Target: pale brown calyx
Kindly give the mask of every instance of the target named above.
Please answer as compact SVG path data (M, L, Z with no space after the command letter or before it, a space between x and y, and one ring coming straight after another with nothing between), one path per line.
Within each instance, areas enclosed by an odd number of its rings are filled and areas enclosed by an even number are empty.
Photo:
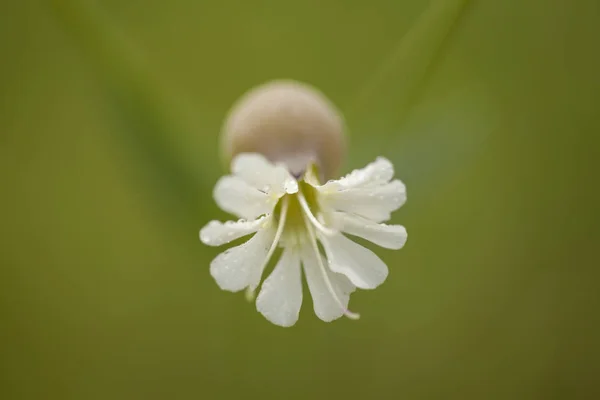
M308 85L290 80L280 80L267 83L251 89L236 102L230 111L223 126L222 139L223 150L228 161L239 153L260 153L272 162L283 162L293 175L301 175L309 164L314 162L318 166L322 179L331 179L338 171L346 148L343 118L334 105L318 90Z

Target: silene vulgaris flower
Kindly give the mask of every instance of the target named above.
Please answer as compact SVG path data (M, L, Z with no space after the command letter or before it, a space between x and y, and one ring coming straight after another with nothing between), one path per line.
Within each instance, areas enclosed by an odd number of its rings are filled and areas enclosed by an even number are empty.
M359 315L348 310L349 295L357 289L374 289L384 282L388 275L388 268L376 254L350 239L356 236L388 249L401 249L408 238L404 226L383 223L406 201L406 189L402 182L394 179L394 170L391 162L381 156L363 169L356 170L338 180L324 180L337 167L343 148L343 123L333 107L316 89L295 82L278 81L260 87L247 94L232 110L224 129L226 153L232 157L231 174L220 178L214 190L214 199L220 208L241 219L227 222L212 221L200 230L200 240L208 246L220 246L244 237L248 240L219 254L211 263L209 271L221 289L233 292L245 290L251 299L260 286L256 302L257 310L272 323L286 327L294 325L298 318L303 299L302 276L306 279L316 315L323 321L332 321L342 316L357 319ZM260 285L266 267L277 253L279 257L272 271Z

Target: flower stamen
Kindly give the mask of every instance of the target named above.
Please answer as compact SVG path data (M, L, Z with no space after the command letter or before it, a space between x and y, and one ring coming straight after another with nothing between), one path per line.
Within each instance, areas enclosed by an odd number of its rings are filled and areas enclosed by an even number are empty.
M343 311L344 315L348 318L353 320L357 320L360 318L360 314L351 312L341 301L335 291L327 273L325 265L323 263L322 257L318 247L317 240L310 218L310 214L306 212L303 215L305 223L310 239L311 245L315 253L315 254L319 268L325 282L327 288L334 300ZM306 201L300 192L298 192L301 204L303 200L306 205Z
M297 193L298 199L301 206L306 216L309 220L319 231L328 236L332 236L338 233L337 231L329 228L322 224L314 215L310 209L308 203L301 190L299 189Z

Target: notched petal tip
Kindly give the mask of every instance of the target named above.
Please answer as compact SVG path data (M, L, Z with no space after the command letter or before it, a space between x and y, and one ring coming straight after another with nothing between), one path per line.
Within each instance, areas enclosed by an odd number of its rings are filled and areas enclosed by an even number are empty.
M355 320L361 316L348 310L348 306L350 295L356 288L345 275L333 272L332 270L324 265L323 256L316 250L307 246L302 248L301 253L301 258L306 279L313 301L313 309L318 318L325 322L330 322L343 316Z
M219 254L210 264L210 273L222 290L237 292L249 287L253 288L257 286L260 281L264 267L264 261L270 246L273 240L274 233L272 229L261 229L248 241L238 246L230 248Z
M365 239L381 247L396 250L402 248L406 242L407 234L405 227L401 225L389 225L382 223L377 223L362 217L341 212L335 212L330 215L332 223L341 231L345 233Z
M302 283L299 257L294 250L287 248L284 252L281 258L276 265L273 271L264 282L256 301L257 310L268 320L274 324L283 327L291 327L297 322L302 302Z
M324 235L320 238L326 252L329 263L329 268L333 271L345 276L357 287L363 289L374 289L383 283L387 278L389 272L386 264L373 252L341 234L334 237L325 238Z

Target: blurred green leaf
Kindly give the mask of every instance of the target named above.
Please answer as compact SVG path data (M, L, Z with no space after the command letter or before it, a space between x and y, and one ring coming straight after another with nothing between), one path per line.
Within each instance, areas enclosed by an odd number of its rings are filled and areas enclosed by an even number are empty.
M99 5L89 1L65 0L52 0L47 3L61 25L83 52L104 83L109 113L115 117L114 139L127 149L138 161L139 168L135 171L153 192L156 199L167 201L165 207L173 209L182 220L200 220L201 211L198 206L198 199L212 183L207 181L201 169L211 166L197 161L190 149L186 149L179 138L187 136L190 128L186 105L160 82L152 72L149 64L127 37L106 15Z

